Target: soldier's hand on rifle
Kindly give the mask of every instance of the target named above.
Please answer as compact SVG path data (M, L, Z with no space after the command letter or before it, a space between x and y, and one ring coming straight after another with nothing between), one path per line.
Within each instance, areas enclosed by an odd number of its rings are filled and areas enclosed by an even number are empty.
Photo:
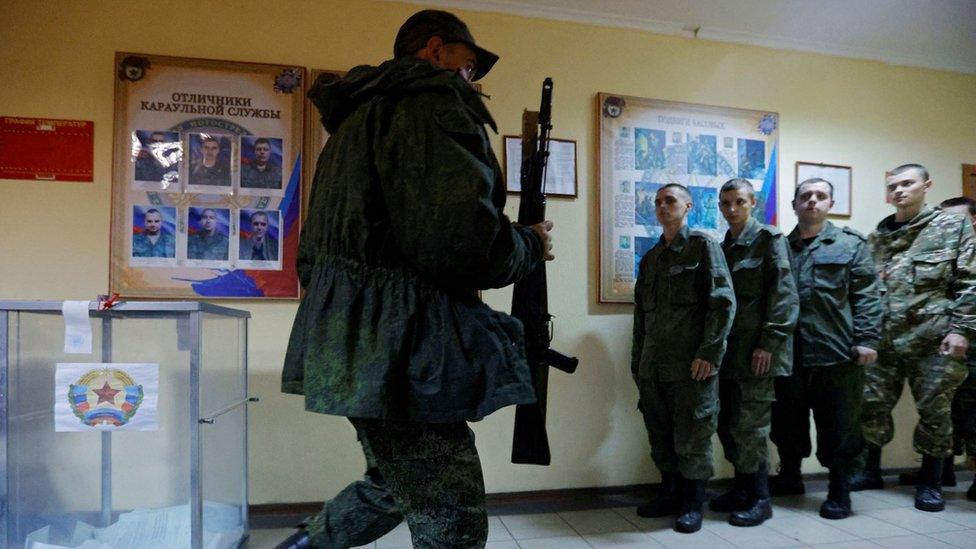
M712 363L702 359L697 358L692 362L691 369L691 375L692 379L700 381L708 379L711 375L713 367Z
M555 258L552 252L553 247L552 240L550 233L553 227L553 222L548 220L541 223L535 224L530 227L539 237L543 244L544 254L544 259L549 262Z
M945 356L951 356L958 359L962 359L965 358L969 345L967 338L959 334L949 333L942 341L940 347L940 353Z
M856 346L852 349L856 363L856 364L864 366L874 363L877 359L877 351L868 347Z
M771 352L758 348L753 351L752 358L752 367L755 375L760 376L765 375L769 370L771 363Z

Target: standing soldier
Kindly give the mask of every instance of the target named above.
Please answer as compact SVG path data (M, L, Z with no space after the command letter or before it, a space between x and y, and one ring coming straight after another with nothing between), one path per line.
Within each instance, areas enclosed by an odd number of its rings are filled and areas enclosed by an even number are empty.
M954 469L954 455L968 455L971 460L976 459L976 348L971 346L967 353L968 375L963 384L959 386L953 399L951 412L953 439L953 455L946 457L943 464L942 479L942 486L956 486L956 479ZM964 216L976 227L976 201L967 197L956 197L943 201L940 205L943 211ZM900 474L899 483L903 485L916 485L919 477L919 471ZM976 501L976 480L966 493L968 499Z
M775 379L776 401L773 405L771 440L776 444L780 458L780 474L771 480L772 494L777 495L803 494L805 490L800 472L802 459L811 453L809 415L812 408L817 431L817 459L830 470L829 493L819 513L826 519L843 519L851 514L850 477L862 444L859 426L865 366L876 359L881 313L876 276L865 237L852 229L836 227L825 219L833 203L833 186L826 180L816 178L803 181L796 187L793 204L799 223L789 236L792 268L799 295L800 313L794 338L794 364L792 375Z
M932 184L926 169L919 164L906 164L892 170L886 180L888 198L897 212L882 220L870 237L875 264L883 283L882 304L884 312L882 343L877 364L867 369L864 395L863 434L868 444L866 467L855 483L856 490L883 487L880 468L881 447L892 440L894 427L891 412L901 394L906 378L910 386L919 416L913 439L913 448L924 457L916 486L915 507L920 510L935 512L945 509L941 485L944 458L952 453L951 403L957 388L967 376L965 361L969 337L976 328L976 242L972 225L965 218L925 206L925 194Z
M718 384L715 376L725 350L725 342L736 309L729 272L719 243L706 234L688 229L687 216L693 204L688 189L676 183L662 186L655 196L655 214L663 229L662 238L642 257L635 291L634 337L631 369L640 394L639 404L649 435L652 457L662 476L661 491L655 499L637 509L639 516L656 517L678 514L674 527L677 532L690 533L701 529L706 482L712 475L711 438L716 429L718 406Z
M792 336L799 310L797 291L791 270L787 240L778 228L760 223L751 216L756 204L754 189L747 179L731 179L721 187L719 208L730 226L722 245L731 272L736 300L736 313L720 375L718 433L727 458L735 467L734 489L710 501L711 510L731 513L729 523L736 526L757 526L772 516L771 499L768 487L768 439L775 377L789 375L792 368Z

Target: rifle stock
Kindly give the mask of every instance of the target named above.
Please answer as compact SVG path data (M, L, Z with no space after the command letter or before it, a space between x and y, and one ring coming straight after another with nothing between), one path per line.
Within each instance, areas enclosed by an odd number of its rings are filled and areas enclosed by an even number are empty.
M548 312L545 262L543 261L527 276L514 285L512 314L522 322L525 329L526 352L537 400L534 404L518 405L516 409L512 454L512 463L550 465L551 455L545 424L549 366L568 373L574 373L579 359L564 355L550 348L550 330L551 316ZM551 124L552 79L546 78L543 84L541 105L538 112L526 111L523 115L523 159L521 167L521 199L518 218L520 224L530 226L545 221L545 202L544 181L549 151L549 136Z

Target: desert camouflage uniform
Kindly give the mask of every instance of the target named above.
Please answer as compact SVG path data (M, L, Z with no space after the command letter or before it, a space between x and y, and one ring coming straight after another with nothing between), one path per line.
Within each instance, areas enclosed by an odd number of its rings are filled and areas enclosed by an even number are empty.
M971 224L962 217L944 213L939 209L926 208L906 225L895 230L888 228L893 216L883 220L869 238L876 268L882 283L883 333L878 362L866 368L862 429L866 440L879 447L893 440L894 428L891 412L908 380L920 416L913 438L913 448L920 454L936 457L947 457L952 451L951 405L956 389L967 376L965 361L939 354L940 343L948 333L958 333L976 342L972 336L976 331L976 241Z

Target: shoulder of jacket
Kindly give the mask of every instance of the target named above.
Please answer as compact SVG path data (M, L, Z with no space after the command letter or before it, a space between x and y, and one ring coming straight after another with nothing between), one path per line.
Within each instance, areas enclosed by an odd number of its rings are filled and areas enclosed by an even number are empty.
M784 236L783 232L777 227L773 225L764 224L760 224L760 232L764 232L768 234L773 237Z
M708 233L698 229L691 229L688 236L689 240L693 239L706 241L708 243L713 244L717 246L720 245L720 241L714 236Z
M842 233L845 233L854 237L860 241L863 242L867 241L867 237L860 232L856 230L849 227L843 227L841 230Z

